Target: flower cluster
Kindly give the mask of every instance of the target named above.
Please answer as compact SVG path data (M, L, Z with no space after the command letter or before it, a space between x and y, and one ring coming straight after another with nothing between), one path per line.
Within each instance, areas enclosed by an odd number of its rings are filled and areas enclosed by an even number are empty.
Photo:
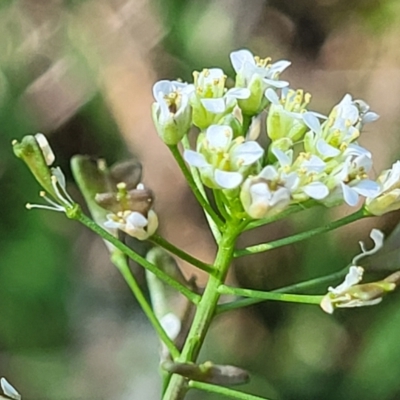
M177 145L194 125L199 129L195 149L186 148L183 156L189 165L198 169L203 184L211 189L224 191L227 199L240 198L242 211L250 218L257 219L271 216L280 212L292 204L297 204L311 200L319 202L329 207L344 203L353 206L357 205L361 196L366 198L366 210L371 214L378 215L400 208L400 163L393 164L393 169L383 173L376 183L367 176L373 165L371 153L357 142L365 124L375 121L378 117L363 100L354 100L348 93L326 116L309 109L311 95L301 90L290 89L288 82L281 80L280 76L291 63L284 60L272 63L270 59L255 58L248 49L232 52L230 58L236 74L234 87L227 87L227 77L221 69L213 68L194 73L194 83L160 81L154 85L153 117L159 135L169 145ZM264 127L270 145L265 148L258 144L251 122L258 123L264 114L266 119Z

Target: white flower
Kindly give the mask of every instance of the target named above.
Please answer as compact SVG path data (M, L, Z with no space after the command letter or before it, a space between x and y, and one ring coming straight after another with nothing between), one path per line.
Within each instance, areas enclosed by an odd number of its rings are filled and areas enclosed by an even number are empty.
M243 49L231 53L230 58L234 69L236 73L236 82L235 86L241 88L249 88L251 95L245 100L239 100L238 102L244 113L248 115L255 115L261 112L269 102L264 96L265 91L270 87L280 88L288 86L288 82L279 80L280 74L292 63L284 60L271 64L270 58L262 59L255 57L249 50Z
M293 149L284 152L279 149L273 148L272 152L278 160L279 169L281 171L280 179L286 182L289 180L292 183L289 185L285 182L285 186L289 188L294 201L304 201L310 198L317 200L321 200L327 197L329 193L328 187L320 180L325 176L323 173L325 167L325 163L317 156L305 153L300 153L297 158L293 161Z
M112 229L118 229L126 233L130 236L134 237L140 240L145 240L155 233L158 227L158 218L156 214L153 210L148 210L147 217L140 213L139 212L126 210L115 213L117 214L112 213L107 215L107 220L104 224L105 227Z
M190 102L193 108L193 124L197 126L201 129L205 129L211 125L217 123L226 115L232 112L237 103L237 99L245 99L249 97L250 93L248 89L242 88L233 88L228 90L225 88L226 76L221 68L212 68L210 69L205 69L201 72L194 71L194 93L191 95Z
M375 195L367 197L365 207L368 212L374 215L381 215L395 210L400 209L400 161L395 162L390 169L383 171L376 181L379 186L379 190Z
M366 197L370 197L375 195L379 188L375 181L367 179L367 174L372 166L372 161L370 153L359 146L355 147L353 146L348 149L347 157L344 162L335 169L332 172L325 182L331 191L331 195L326 199L328 203L332 203L339 202L342 198L348 205L353 206L357 205L360 195Z
M277 214L286 208L289 204L291 199L290 190L283 186L279 186L275 185L278 175L275 169L271 166L267 166L258 176L247 178L241 189L240 198L244 209L251 218L258 219Z
M15 400L21 400L21 396L13 386L3 377L0 380L0 384L3 392L7 397L8 398ZM1 398L5 398L2 396L0 396Z
M369 250L366 249L364 243L360 241L361 253L353 258L351 267L343 282L339 285L335 287L329 287L328 292L323 298L320 304L321 308L326 312L332 314L335 308L346 308L366 306L378 304L382 301L382 297L386 292L394 290L397 284L387 281L376 282L369 284L358 285L362 280L364 269L357 265L358 261L364 257L375 253L382 248L384 235L378 229L372 229L370 236L374 243L374 247Z
M272 88L268 88L265 93L266 97L271 103L268 113L267 122L267 134L273 141L283 137L289 137L293 142L300 140L308 128L303 120L303 115L312 96L308 93L304 94L302 90L295 91L290 89L284 88L280 100L276 93Z
M199 137L198 151L185 150L184 155L184 159L193 167L199 168L203 182L207 186L212 188L227 189L233 189L240 185L243 180L243 174L246 174L250 167L258 161L263 155L264 151L258 143L254 141L245 141L243 137L233 138L233 131L229 126L219 125L213 125L208 128L204 137Z
M193 85L174 81L163 80L156 83L153 87L153 94L156 101L152 107L152 115L158 134L166 144L171 145L177 144L189 130L191 125L191 108L189 102L189 98L194 89Z

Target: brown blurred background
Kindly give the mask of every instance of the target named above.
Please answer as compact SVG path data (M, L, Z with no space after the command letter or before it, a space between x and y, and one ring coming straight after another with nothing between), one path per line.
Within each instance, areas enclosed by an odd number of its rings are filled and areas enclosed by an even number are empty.
M191 71L220 65L232 77L229 52L245 47L262 57L292 60L292 66L284 75L293 88L303 88L313 94L312 108L325 113L347 93L365 100L382 116L378 122L367 126L359 142L373 152L375 176L399 157L400 68L400 4L394 0L307 0L301 1L180 0L3 0L0 4L0 284L0 371L23 395L23 399L154 399L159 398L158 341L119 275L110 264L103 242L62 215L24 209L25 202L38 202L38 187L22 164L12 156L10 141L38 131L47 134L62 168L67 173L73 198L80 198L69 173L69 160L74 153L105 157L110 163L136 155L144 165L144 183L156 192L156 208L161 221L160 232L171 241L206 261L212 261L215 248L201 213L170 154L156 134L151 120L152 86L157 79L191 79ZM398 399L400 395L399 295L394 294L378 307L338 312L331 317L310 306L263 304L221 316L212 328L201 359L247 367L254 379L243 389L275 400ZM362 222L289 248L237 261L230 279L245 287L268 289L340 270L358 251L358 241L367 239L371 227L380 227L388 234L398 222L398 213L386 218ZM346 207L327 212L317 209L242 238L240 246L281 237L350 212ZM192 392L188 399L218 399L210 395ZM185 265L181 265L187 275L194 273Z

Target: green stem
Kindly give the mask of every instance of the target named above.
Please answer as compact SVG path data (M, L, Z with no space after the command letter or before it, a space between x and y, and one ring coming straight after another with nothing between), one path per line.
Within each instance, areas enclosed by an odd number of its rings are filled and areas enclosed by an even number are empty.
M168 146L183 173L185 178L197 200L202 207L205 211L212 219L220 230L224 224L216 213L203 195L200 191L194 180L192 175L189 170L177 146L175 145Z
M149 238L149 242L150 241L154 243L180 258L181 259L187 262L201 270L202 270L210 274L214 272L214 267L201 261L180 249L175 246L159 235L155 234Z
M289 302L308 304L319 304L324 296L318 295L305 295L293 294L268 292L249 289L236 288L224 285L218 287L219 294L223 294L236 295L238 296L255 298L259 299L276 301Z
M288 293L295 292L321 286L321 285L330 283L345 276L348 271L348 266L339 271L330 274L287 286L273 290L269 293ZM219 305L217 309L217 314L248 306L262 302L267 299L255 298L244 298L227 303Z
M210 276L195 315L189 332L180 356L177 361L186 363L196 361L198 355L210 325L216 309L220 295L217 288L224 283L229 266L232 259L234 244L239 233L237 220L229 222L222 236L219 245L214 265L216 270L214 274ZM182 400L187 390L187 383L185 378L175 373L171 378L167 389L162 400Z
M142 309L157 333L160 339L165 345L173 358L174 359L178 358L180 354L178 350L163 328L146 299L130 269L127 260L126 255L119 250L114 250L111 257L111 260L118 269L122 275Z
M91 230L112 244L118 249L140 265L154 274L161 280L177 290L190 300L192 302L196 304L200 301L200 296L178 282L141 256L120 241L85 215L84 215L80 209L76 209L74 213L69 218L79 221Z
M251 125L252 121L252 116L244 114L243 115L242 134L244 136L246 136Z
M234 252L234 257L236 257L263 252L274 249L294 243L305 240L317 235L333 230L368 216L363 209L358 210L358 211L343 218L328 224L324 226L313 229L287 237L270 242L252 246L242 249L238 250Z
M201 382L195 381L189 381L188 386L195 389L206 391L212 393L219 394L223 396L241 400L270 400L265 398L241 392L235 390L220 386Z
M230 219L231 219L231 217L226 208L225 205L228 202L224 201L223 195L224 196L223 192L221 190L215 189L217 190L213 190L214 197L215 199L216 205L219 211L223 217L226 221Z
M194 182L198 190L206 201L208 202L207 196L201 178L200 174L197 168L190 166L190 171ZM221 238L221 229L217 225L209 214L205 213L206 218L209 226L217 244ZM190 143L187 134L182 140L182 144L184 149L190 149Z

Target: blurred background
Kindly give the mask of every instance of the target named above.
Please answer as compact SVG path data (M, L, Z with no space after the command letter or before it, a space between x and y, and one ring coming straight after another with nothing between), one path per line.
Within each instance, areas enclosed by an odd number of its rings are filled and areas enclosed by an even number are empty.
M110 264L104 243L84 228L56 213L24 209L25 202L39 202L38 186L25 166L12 155L11 141L36 132L45 132L69 181L69 190L74 198L81 199L70 176L69 161L74 153L105 157L111 163L135 156L144 164L144 183L156 192L156 209L161 220L160 232L177 245L210 263L215 249L201 213L165 146L157 137L151 121L152 86L157 79L191 79L191 71L220 65L232 77L229 52L245 47L262 57L292 60L292 65L283 76L295 88L303 88L313 94L312 109L326 113L347 93L367 101L382 118L367 127L359 142L373 152L375 176L399 158L400 72L400 3L394 0L302 0L252 0L4 0L0 2L0 371L22 394L24 399L159 399L158 341L116 269ZM264 303L220 316L212 327L200 359L241 366L251 371L252 381L242 389L275 400L400 399L400 294L393 294L377 307L339 311L330 317L314 306ZM389 234L397 224L400 214L394 212L385 218L367 220L291 247L238 261L234 266L229 281L249 288L270 289L342 269L359 250L358 240L367 240L371 227L378 227ZM315 226L315 222L345 216L350 210L341 208L333 210L312 210L242 238L240 245L262 242ZM219 397L193 392L187 398L215 400ZM385 268L384 256L375 266ZM193 271L181 265L188 277Z

